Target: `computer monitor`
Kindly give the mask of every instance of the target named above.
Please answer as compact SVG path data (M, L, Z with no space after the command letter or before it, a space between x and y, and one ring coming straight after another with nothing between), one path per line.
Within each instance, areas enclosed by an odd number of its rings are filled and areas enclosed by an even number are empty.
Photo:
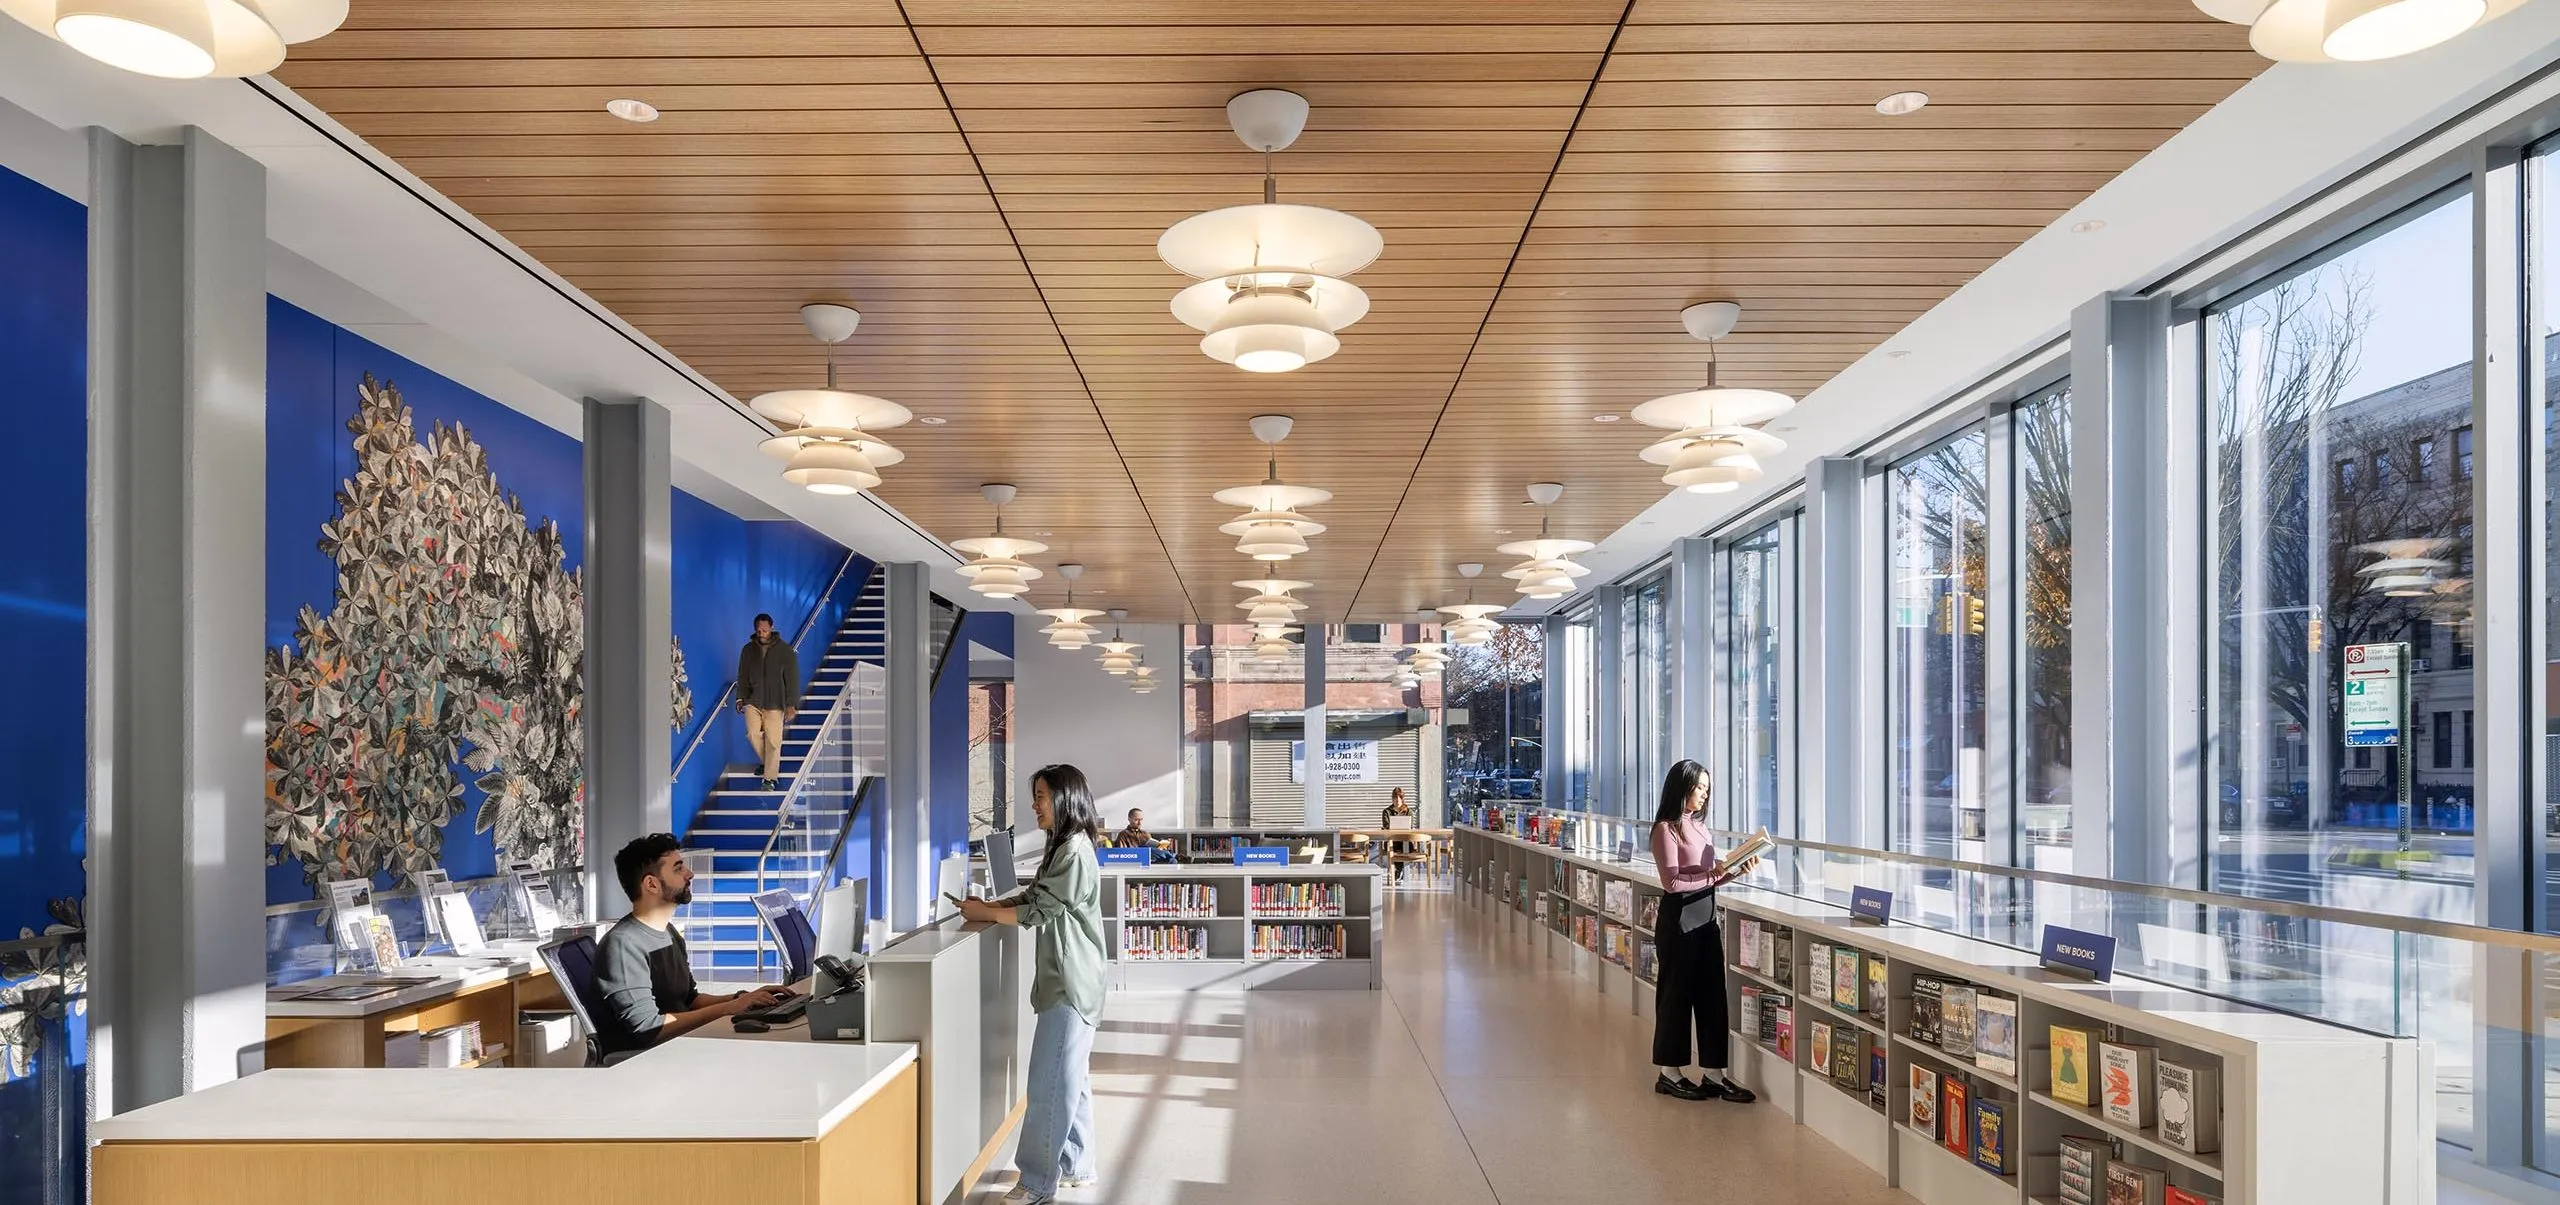
M990 878L990 893L997 898L1011 894L1019 888L1013 832L1007 830L996 830L989 833L985 839Z
M771 930L784 956L784 983L795 983L809 977L812 972L816 934L796 899L786 889L759 893L753 899L760 916Z
M842 882L822 893L817 904L817 932L815 953L850 960L859 955L866 936L868 892L868 879L856 878Z

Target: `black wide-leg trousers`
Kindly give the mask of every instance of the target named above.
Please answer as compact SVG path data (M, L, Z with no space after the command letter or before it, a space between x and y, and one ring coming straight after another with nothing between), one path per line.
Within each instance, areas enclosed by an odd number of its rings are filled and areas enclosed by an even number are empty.
M1719 1069L1729 1067L1729 1024L1720 926L1712 922L1683 934L1679 916L1688 903L1712 897L1709 891L1665 895L1657 921L1657 1003L1653 1061L1657 1066L1681 1067L1694 1061L1704 1068Z

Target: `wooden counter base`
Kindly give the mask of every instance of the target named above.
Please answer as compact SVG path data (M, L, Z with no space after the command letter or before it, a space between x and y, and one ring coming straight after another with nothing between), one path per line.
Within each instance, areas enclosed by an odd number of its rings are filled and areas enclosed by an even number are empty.
M840 1124L816 1141L577 1141L105 1142L93 1149L93 1201L100 1205L345 1205L448 1205L459 1199L479 1205L550 1205L586 1201L638 1201L703 1196L768 1205L909 1205L917 1199L918 1074L911 1064ZM681 1083L663 1085L671 1111L694 1107Z

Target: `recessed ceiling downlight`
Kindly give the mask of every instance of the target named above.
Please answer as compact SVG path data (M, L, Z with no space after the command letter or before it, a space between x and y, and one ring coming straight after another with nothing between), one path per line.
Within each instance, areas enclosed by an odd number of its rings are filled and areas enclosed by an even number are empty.
M657 107L645 101L628 98L615 98L605 103L605 110L611 115L627 122L640 123L653 122L659 118L660 112Z
M1888 95L1876 102L1875 107L1879 113L1889 116L1905 116L1926 107L1930 99L1927 93L1915 90L1907 90Z

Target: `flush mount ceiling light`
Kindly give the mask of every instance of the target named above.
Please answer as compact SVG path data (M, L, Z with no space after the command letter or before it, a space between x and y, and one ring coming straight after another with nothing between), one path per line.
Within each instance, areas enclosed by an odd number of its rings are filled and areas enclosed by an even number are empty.
M1499 623L1490 617L1508 608L1500 604L1480 604L1473 601L1474 579L1482 573L1484 566L1480 563L1462 563L1456 567L1459 574L1469 582L1467 603L1438 608L1439 613L1459 617L1443 626L1443 637L1452 644L1462 646L1480 646L1491 642L1499 627Z
M1306 98L1283 90L1254 90L1232 97L1227 105L1228 122L1245 144L1264 155L1264 195L1262 204L1229 207L1196 215L1174 225L1158 241L1159 256L1167 265L1199 281L1172 299L1173 316L1205 334L1199 346L1211 358L1257 373L1288 372L1327 358L1340 349L1337 333L1367 314L1368 296L1344 278L1374 263L1383 250L1383 238L1372 225L1356 217L1323 207L1278 204L1270 156L1295 142L1309 116Z
M1087 621L1105 614L1102 610L1080 608L1074 605L1074 583L1082 576L1085 567L1078 563L1065 563L1058 566L1058 575L1069 584L1066 606L1040 610L1036 613L1052 618L1055 622L1041 631L1055 647L1064 650L1079 650L1089 646L1098 629Z
M1528 486L1529 500L1542 509L1540 537L1501 545L1496 551L1525 558L1502 575L1517 580L1517 591L1528 598L1544 600L1560 597L1575 590L1573 579L1588 575L1591 569L1569 559L1575 555L1592 550L1596 545L1587 541L1552 537L1549 519L1544 511L1560 498L1565 488L1559 483L1538 483Z
M647 123L656 121L660 115L659 109L648 102L629 98L615 98L607 101L604 108L612 116L631 123Z
M1138 666L1137 650L1144 646L1123 639L1119 626L1126 619L1127 611L1113 608L1108 614L1114 623L1113 639L1099 644L1102 651L1098 656L1099 663L1106 672L1115 676L1127 676Z
M1239 537L1236 551L1260 561L1282 561L1307 551L1306 537L1326 530L1299 512L1299 507L1324 503L1333 498L1329 491L1312 487L1288 485L1281 482L1276 465L1277 446L1293 428L1293 420L1285 416L1263 415L1249 420L1255 438L1270 447L1268 477L1263 483L1219 491L1212 498L1223 505L1242 507L1248 512L1219 529L1223 533Z
M1018 495L1015 485L989 482L981 487L981 494L997 509L995 531L990 536L954 541L951 548L971 555L973 559L957 567L957 572L970 579L971 590L994 597L1009 598L1028 593L1028 582L1042 576L1041 571L1018 558L1046 551L1046 544L1003 534L1002 509Z
M826 388L773 391L751 399L750 408L782 429L782 434L759 445L767 454L786 461L784 480L824 495L849 495L881 484L879 470L903 461L905 455L869 433L902 425L912 417L907 408L881 398L838 390L835 383L834 347L853 335L861 316L849 306L813 303L802 307L799 315L812 336L828 347Z
M2292 62L2360 62L2399 57L2432 47L2521 6L2524 0L2193 0L2199 10L2216 19L2250 26L2250 46L2267 59Z
M1879 113L1889 116L1904 116L1918 111L1926 106L1930 99L1926 92L1909 90L1887 95L1876 102L1875 108Z
M335 31L348 17L349 0L0 0L0 11L100 62L131 72L165 78L244 77L268 73L284 62L287 45L311 41Z
M1706 387L1657 398L1637 406L1630 415L1641 423L1678 432L1644 449L1641 458L1666 468L1663 483L1695 493L1729 492L1763 475L1758 459L1783 450L1784 442L1753 428L1791 410L1795 400L1774 391L1721 387L1717 382L1716 341L1731 333L1741 314L1738 303L1712 302L1686 307L1680 317L1690 336L1707 343L1710 355Z

